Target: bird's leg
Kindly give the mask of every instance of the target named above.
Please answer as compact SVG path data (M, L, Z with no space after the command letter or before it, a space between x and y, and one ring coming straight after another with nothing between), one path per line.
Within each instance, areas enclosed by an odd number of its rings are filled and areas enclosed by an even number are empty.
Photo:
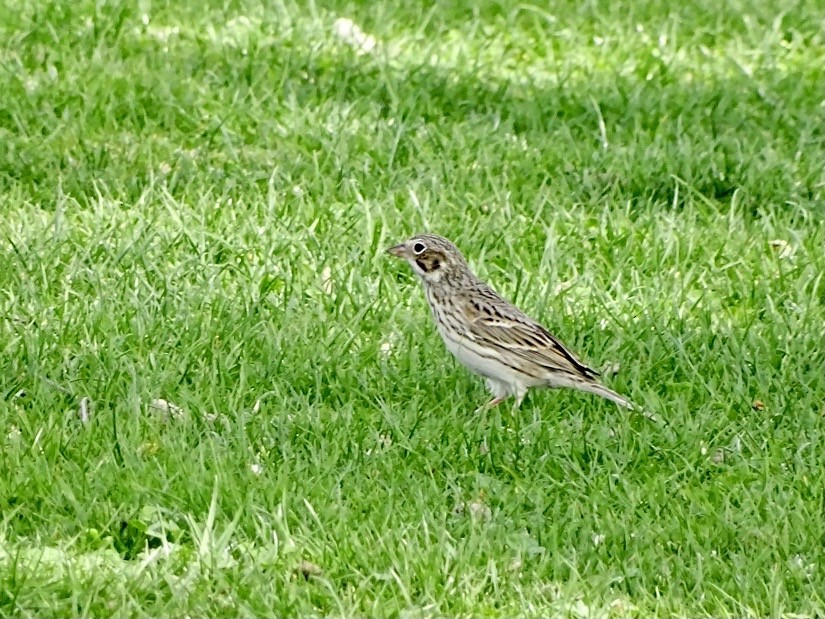
M528 391L526 387L519 385L516 389L515 394L516 398L512 411L514 414L519 410L526 395Z
M519 414L519 410L527 392L526 388L517 389L515 401L511 409L511 414L512 414L515 427L516 436L519 437L519 442L521 435L521 415Z
M496 406L506 399L506 396L497 396L485 404L476 409L476 414L482 413Z

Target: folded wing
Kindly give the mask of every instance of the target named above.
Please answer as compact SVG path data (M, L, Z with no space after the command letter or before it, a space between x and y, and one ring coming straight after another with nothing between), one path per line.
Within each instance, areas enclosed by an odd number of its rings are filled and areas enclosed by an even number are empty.
M499 347L529 363L550 372L568 373L587 380L593 380L599 373L584 364L553 335L541 325L516 308L505 301L496 293L485 285L478 293L467 298L464 304L464 311L469 330L468 336L480 345L487 347ZM502 311L501 307L506 307L506 311Z

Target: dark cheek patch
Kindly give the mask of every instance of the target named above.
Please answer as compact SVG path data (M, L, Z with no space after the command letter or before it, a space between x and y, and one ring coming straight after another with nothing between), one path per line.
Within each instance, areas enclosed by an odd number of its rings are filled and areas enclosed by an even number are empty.
M438 257L431 255L425 255L416 259L416 263L421 270L426 273L434 272L434 271L439 269L441 265L441 261Z

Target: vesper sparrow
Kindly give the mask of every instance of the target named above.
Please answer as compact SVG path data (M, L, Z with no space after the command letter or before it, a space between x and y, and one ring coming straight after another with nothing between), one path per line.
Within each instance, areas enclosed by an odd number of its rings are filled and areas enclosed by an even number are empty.
M519 406L529 387L569 387L595 394L629 408L635 408L629 400L599 383L597 379L598 373L585 365L550 332L499 295L473 273L458 248L448 239L433 234L421 234L387 250L392 255L406 260L421 280L439 332L448 350L468 369L485 377L488 386L494 397L487 406L495 406L509 396L515 396Z

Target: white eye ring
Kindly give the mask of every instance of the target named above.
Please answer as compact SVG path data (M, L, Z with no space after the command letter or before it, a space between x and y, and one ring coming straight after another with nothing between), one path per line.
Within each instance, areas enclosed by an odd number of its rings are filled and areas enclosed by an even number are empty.
M413 247L413 250L416 255L420 255L422 253L426 250L426 246L422 243L420 242L416 242Z

